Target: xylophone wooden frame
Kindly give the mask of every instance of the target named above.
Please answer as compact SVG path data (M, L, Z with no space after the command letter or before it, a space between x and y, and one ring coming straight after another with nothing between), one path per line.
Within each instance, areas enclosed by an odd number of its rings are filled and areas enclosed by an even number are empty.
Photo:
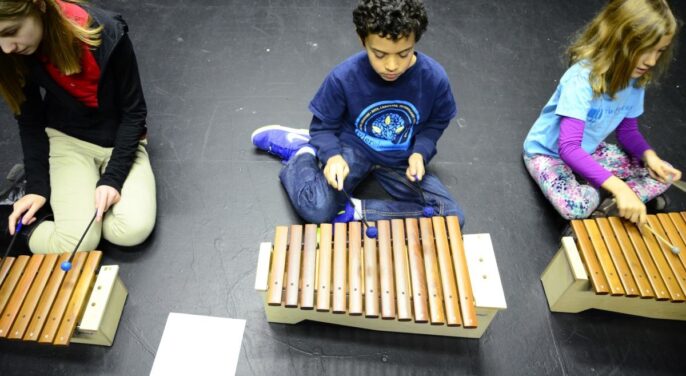
M112 346L126 299L128 295L128 290L120 278L118 265L101 265L97 276L92 286L80 320L77 324L71 338L64 338L66 343L76 343L105 346ZM4 340L15 341L14 339L3 338Z
M686 303L677 303L632 297L605 295L599 295L595 293L573 237L562 237L561 246L543 273L541 279L551 312L578 313L590 309L595 309L659 319L686 320Z
M412 321L387 320L380 317L374 318L344 314L333 313L331 309L327 312L323 312L315 310L305 310L298 308L286 308L283 304L279 306L272 306L268 304L268 298L267 294L273 247L272 242L265 242L260 244L255 284L255 289L259 292L263 299L267 321L274 323L295 324L302 321L307 320L380 331L471 338L479 338L483 335L498 312L507 308L490 235L486 234L471 234L463 236L466 257L475 301L478 324L477 328L470 328L432 325L428 323L416 323Z

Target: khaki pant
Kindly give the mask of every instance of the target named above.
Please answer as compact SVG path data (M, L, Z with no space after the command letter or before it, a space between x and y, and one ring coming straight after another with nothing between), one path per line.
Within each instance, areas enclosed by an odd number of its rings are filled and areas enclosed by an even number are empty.
M49 164L51 191L50 204L54 214L54 221L45 221L35 228L29 239L29 248L34 253L50 253L71 252L78 242L95 212L95 194L96 184L108 164L113 148L106 148L77 139L51 128L45 128L49 141ZM132 246L142 243L149 235L154 227L156 215L156 195L155 182L144 141L140 142L133 164L121 191L121 200L107 211L101 222L94 222L79 247L79 251L94 250L102 237L114 244L124 246Z

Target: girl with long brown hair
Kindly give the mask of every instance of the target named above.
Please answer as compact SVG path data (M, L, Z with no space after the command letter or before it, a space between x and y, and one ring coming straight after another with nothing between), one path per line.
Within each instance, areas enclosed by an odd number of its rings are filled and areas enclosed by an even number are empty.
M678 30L678 23L665 0L611 0L581 32L568 50L570 67L561 78L558 86L524 141L524 162L529 172L558 212L566 219L574 219L605 215L615 207L620 216L640 224L646 221L646 202L657 198L656 207L664 206L663 193L672 181L681 179L681 172L659 157L639 131L637 119L642 113L646 85L657 78L667 67L671 59L673 46ZM614 131L619 145L610 144L603 141ZM608 191L613 196L600 203L600 188ZM581 176L585 182L578 181L575 175Z
M18 121L26 174L26 194L0 214L8 220L7 229L13 235L19 220L24 226L19 236L25 240L34 254L72 251L93 215L97 220L81 243L80 250L94 249L102 237L114 244L128 246L139 244L146 239L154 227L156 210L154 178L146 150L146 107L133 48L127 33L129 28L121 16L74 1L48 0L0 0L0 92Z

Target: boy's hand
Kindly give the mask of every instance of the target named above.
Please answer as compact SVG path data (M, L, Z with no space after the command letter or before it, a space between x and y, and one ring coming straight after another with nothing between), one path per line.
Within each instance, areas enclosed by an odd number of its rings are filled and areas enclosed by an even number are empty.
M36 221L35 215L38 210L45 205L46 201L47 201L45 197L35 194L27 194L13 204L13 210L8 219L8 229L10 234L13 236L17 225L17 222L20 217L24 225L30 224Z
M349 173L349 167L347 163L342 156L339 154L328 159L328 160L324 169L324 175L331 186L339 191L343 189L345 179Z
M409 180L413 182L422 180L425 173L425 168L424 164L423 157L420 153L413 153L408 160L408 167L406 171L406 175Z
M653 152L647 151L644 157L645 163L651 177L663 183L672 184L670 183L681 179L682 175L681 171L673 167L668 163L660 158Z
M110 186L105 185L101 185L96 188L95 193L95 205L97 210L96 219L97 223L101 221L104 215L104 213L108 211L111 206L115 204L119 201L121 197L119 192L114 188Z

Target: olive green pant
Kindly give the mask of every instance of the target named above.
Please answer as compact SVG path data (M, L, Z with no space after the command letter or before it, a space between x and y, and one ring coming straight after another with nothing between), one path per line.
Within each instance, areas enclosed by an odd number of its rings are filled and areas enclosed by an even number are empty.
M106 168L114 148L106 148L74 138L51 128L45 128L49 141L49 164L51 191L50 204L54 214L54 221L45 221L39 224L30 235L29 248L34 253L51 253L72 252L95 213L95 191L97 182ZM156 196L155 181L145 146L147 141L140 141L133 164L121 190L121 199L106 212L101 222L94 222L79 247L79 251L94 250L102 237L114 244L122 246L132 246L142 243L149 235L154 228L156 216Z

